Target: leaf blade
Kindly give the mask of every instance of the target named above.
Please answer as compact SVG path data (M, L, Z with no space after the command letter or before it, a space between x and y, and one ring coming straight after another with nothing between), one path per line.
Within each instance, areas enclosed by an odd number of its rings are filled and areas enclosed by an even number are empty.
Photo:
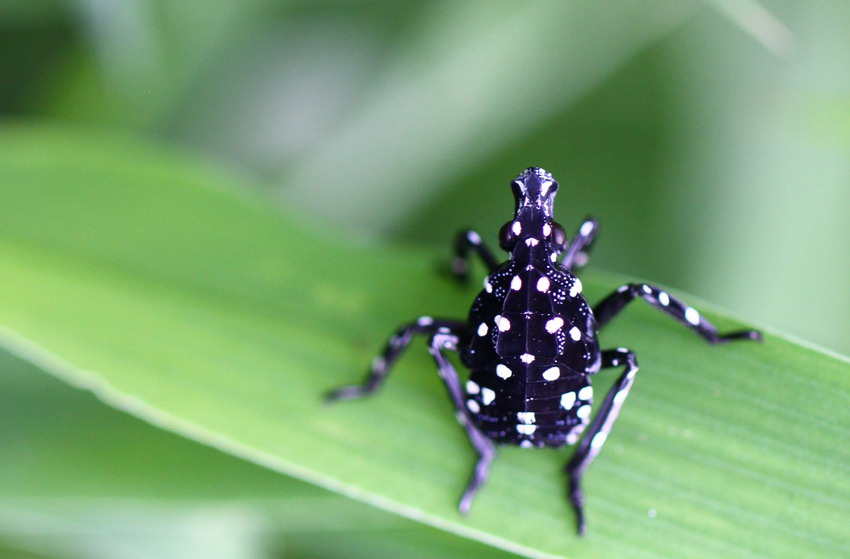
M427 357L415 345L378 398L326 408L320 404L325 389L355 380L391 327L424 312L453 317L463 312L472 294L433 276L433 253L357 246L340 252L334 243L228 191L233 179L143 145L110 137L84 137L59 130L7 127L0 135L0 194L6 202L0 210L0 317L3 345L74 384L88 388L110 404L203 443L415 519L528 556L667 556L671 549L684 558L726 554L789 556L817 541L824 552L846 551L842 522L850 508L846 450L842 446L850 419L842 402L850 396L847 362L769 335L766 343L710 348L650 309L636 306L602 334L603 345L628 345L638 351L644 370L603 455L587 475L590 534L584 541L575 538L559 471L566 453L504 449L468 520L453 509L474 458ZM616 285L618 279L591 270L582 276L592 301ZM788 473L788 452L792 458L817 457ZM806 417L819 427L815 435L800 426ZM799 405L800 395L820 404L816 409ZM714 313L723 327L734 321Z

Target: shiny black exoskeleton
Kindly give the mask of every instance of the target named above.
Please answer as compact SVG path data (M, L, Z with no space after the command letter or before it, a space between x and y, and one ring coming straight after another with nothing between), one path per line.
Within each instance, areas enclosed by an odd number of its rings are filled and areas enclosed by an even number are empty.
M374 362L364 384L340 388L329 396L330 400L354 398L370 394L380 387L393 363L417 333L429 336L429 347L464 427L479 456L471 481L460 502L460 512L467 513L477 489L486 480L497 444L512 444L524 447L560 447L582 441L565 468L569 478L569 498L575 509L579 533L584 533L583 496L580 485L582 474L601 449L628 394L638 367L634 354L627 349L600 350L596 332L638 296L714 344L743 339L760 340L759 332L748 330L722 335L700 313L652 284L626 284L591 309L582 293L582 283L571 271L584 264L599 224L588 218L569 242L563 228L553 220L553 201L559 185L545 170L532 167L521 173L511 185L516 202L514 219L504 225L499 234L500 247L512 254L510 260L500 265L475 231L465 231L458 236L453 271L458 277L467 278L469 251L476 251L490 270L465 322L424 317L402 327L389 341L383 353ZM604 398L591 422L593 395L590 377L602 368L622 367L622 373ZM460 351L462 361L472 373L464 384L445 354L445 350Z

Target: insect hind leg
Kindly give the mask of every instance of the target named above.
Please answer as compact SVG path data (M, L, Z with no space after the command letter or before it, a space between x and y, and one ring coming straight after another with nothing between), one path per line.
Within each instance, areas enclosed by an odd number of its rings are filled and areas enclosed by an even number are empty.
M744 330L736 331L726 334L720 334L715 326L701 315L695 308L689 306L665 291L646 283L634 283L624 285L596 305L593 312L600 329L624 309L626 305L637 298L641 298L655 308L671 316L680 323L686 326L712 344L721 344L736 340L761 340L761 334L754 330Z
M470 441L479 456L470 481L459 503L459 511L464 515L468 514L477 491L486 481L489 475L490 466L496 455L495 444L476 427L466 406L464 392L456 370L445 354L446 350L457 351L459 339L456 334L445 332L438 332L431 339L429 350L436 362L440 376L446 386L456 410L457 419L466 430Z
M626 348L602 351L602 368L623 367L623 372L608 392L595 417L565 469L568 475L569 490L568 497L576 513L577 527L579 534L585 534L586 527L583 509L584 505L584 496L581 487L581 479L587 468L599 453L610 431L631 388L638 366L635 355Z

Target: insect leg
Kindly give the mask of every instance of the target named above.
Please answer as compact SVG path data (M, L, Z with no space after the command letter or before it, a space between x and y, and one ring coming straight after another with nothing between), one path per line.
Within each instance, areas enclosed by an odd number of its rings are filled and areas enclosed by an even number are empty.
M465 403L464 393L456 370L445 354L445 350L457 351L459 339L457 334L445 332L438 332L432 337L429 349L438 366L439 373L447 388L456 409L457 419L466 430L470 441L479 456L470 481L459 503L459 509L462 514L468 514L473 500L478 490L486 480L489 474L490 465L496 454L494 443L482 433L474 424Z
M718 344L736 340L761 340L761 335L758 331L750 330L737 331L726 334L719 334L715 326L703 317L698 311L660 289L649 284L643 283L636 283L623 286L595 306L594 313L599 328L605 325L629 303L638 297L642 298L654 307L668 314L712 344Z
M476 251L487 268L489 273L495 270L499 264L490 250L483 242L479 234L472 230L466 230L459 233L456 238L454 247L455 257L452 261L451 266L451 271L455 276L464 281L468 279L469 267L470 251Z
M565 250L561 259L561 264L569 270L582 267L587 263L588 258L588 251L595 238L599 228L598 222L593 217L587 217L579 228L577 233Z
M422 316L417 321L402 326L388 341L381 354L374 359L365 380L362 384L344 386L329 393L325 400L330 403L340 400L345 400L363 397L371 394L380 388L394 363L409 345L416 334L434 335L443 331L448 332L455 332L462 331L465 326L462 322L443 320L437 320L427 316Z
M585 522L583 510L584 498L581 486L581 478L587 468L600 451L615 421L632 385L634 377L638 369L636 358L632 352L624 348L602 352L602 368L624 367L623 373L608 392L595 417L565 469L569 478L569 499L576 512L578 532L583 535L585 531Z

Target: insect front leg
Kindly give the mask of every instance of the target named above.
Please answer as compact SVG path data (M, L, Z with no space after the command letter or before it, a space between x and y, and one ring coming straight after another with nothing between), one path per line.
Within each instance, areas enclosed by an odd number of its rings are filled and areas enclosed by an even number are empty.
M608 435L631 388L638 366L634 353L624 348L601 352L602 368L624 367L623 373L608 392L595 417L565 469L569 479L569 499L576 512L578 532L584 534L586 527L583 510L584 498L581 486L581 478L587 468L599 453Z
M593 217L588 217L580 226L576 235L572 240L562 255L561 262L562 266L569 270L582 267L587 263L589 257L587 253L598 232L599 226L597 221Z
M657 287L645 283L625 284L594 307L594 313L599 329L618 314L628 303L639 297L645 300L651 305L676 319L680 323L688 327L711 344L720 344L735 340L761 340L761 335L758 331L750 330L742 330L724 334L719 334L717 328L696 310Z
M458 351L459 334L447 332L439 332L432 337L429 349L437 364L439 373L447 388L456 410L457 419L466 430L470 441L479 456L470 481L459 503L459 511L464 515L468 514L473 500L478 490L484 483L488 477L491 464L496 455L495 444L479 430L474 424L466 406L464 394L459 377L454 367L445 354L445 350Z
M374 359L364 382L358 385L344 386L329 393L325 399L329 404L339 400L345 400L363 397L371 394L380 388L393 365L412 341L414 335L423 334L432 336L442 331L458 331L466 326L461 322L444 320L437 320L427 316L422 316L417 321L402 326L388 341L381 354Z
M490 250L483 242L479 234L472 230L467 230L459 233L456 238L454 247L455 257L452 261L451 266L451 273L464 282L468 280L469 268L470 252L473 251L477 252L487 268L489 273L495 270L499 264Z

